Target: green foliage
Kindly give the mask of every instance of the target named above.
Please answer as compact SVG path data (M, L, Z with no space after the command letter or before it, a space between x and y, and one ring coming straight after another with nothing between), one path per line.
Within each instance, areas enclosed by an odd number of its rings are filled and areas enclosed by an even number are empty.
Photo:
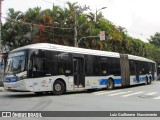
M157 32L155 35L150 37L149 43L145 43L138 39L133 38L127 34L127 32L125 28L115 25L110 21L104 18L102 12L97 12L97 16L94 12L86 13L77 10L82 6L77 5L77 3L73 3L67 2L68 7L62 8L59 6L53 6L52 9L48 9L42 10L40 7L30 8L25 12L17 11L11 8L9 10L6 22L2 27L2 36L3 44L8 46L12 49L26 45L34 43L45 42L64 45L73 46L74 44L74 34L75 14L75 10L77 15L77 28L78 34L77 38L80 39L83 37L92 36L98 36L100 31L105 31L105 41L100 41L99 38L89 38L83 39L79 45L79 47L102 50L113 51L121 53L130 54L141 56L154 60L158 63L160 63L160 49L158 48L160 45L160 33Z
M150 37L150 39L148 39L151 45L152 44L156 46L160 47L160 33L158 32L156 33L155 34L155 35Z

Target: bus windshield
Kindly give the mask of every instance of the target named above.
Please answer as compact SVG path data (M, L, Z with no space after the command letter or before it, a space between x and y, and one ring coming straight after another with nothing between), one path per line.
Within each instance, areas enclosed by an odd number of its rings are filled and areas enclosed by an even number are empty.
M15 75L19 73L24 72L25 68L25 57L24 52L16 52L18 53L13 53L9 54L8 62L6 72L7 75Z

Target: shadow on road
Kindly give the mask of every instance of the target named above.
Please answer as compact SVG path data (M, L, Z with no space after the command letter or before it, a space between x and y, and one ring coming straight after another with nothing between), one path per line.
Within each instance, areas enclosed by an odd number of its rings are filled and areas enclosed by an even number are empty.
M61 97L59 96L72 95L85 94L89 94L94 92L103 91L101 92L106 91L110 91L112 90L100 89L96 89L94 90L88 90L90 91L86 90L81 91L69 92L64 93L66 94L60 95L54 95L50 92L44 92L41 94L36 94L32 92L4 92L3 95L0 95L6 98L28 98L39 97L54 96L52 97L57 96ZM136 85L125 87L120 87L113 89L116 90L121 89L125 89L137 87L145 86L147 85L142 84L140 85Z

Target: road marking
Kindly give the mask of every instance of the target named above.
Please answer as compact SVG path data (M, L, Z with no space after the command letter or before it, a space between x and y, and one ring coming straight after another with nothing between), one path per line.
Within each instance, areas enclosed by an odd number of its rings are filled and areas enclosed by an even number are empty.
M160 96L156 97L152 99L160 99Z
M158 93L159 92L153 92L149 93L144 95L154 95Z
M97 92L93 94L97 95L101 95L105 94L118 92L122 90L115 90L113 91L100 92L97 93Z
M106 92L119 91L121 90L118 90L106 91L103 90L103 91L94 92L93 94L103 93Z
M144 93L142 92L135 92L137 93L126 94L128 95L124 95L121 97L126 97L139 94Z
M114 96L123 94L133 92L131 91L125 91L127 92L122 92L110 94L107 96Z

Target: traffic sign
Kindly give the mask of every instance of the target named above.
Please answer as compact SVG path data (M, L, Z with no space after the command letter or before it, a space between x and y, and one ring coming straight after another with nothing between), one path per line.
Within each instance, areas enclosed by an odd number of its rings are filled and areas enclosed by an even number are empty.
M105 31L100 31L99 36L100 36L100 40L105 40Z

